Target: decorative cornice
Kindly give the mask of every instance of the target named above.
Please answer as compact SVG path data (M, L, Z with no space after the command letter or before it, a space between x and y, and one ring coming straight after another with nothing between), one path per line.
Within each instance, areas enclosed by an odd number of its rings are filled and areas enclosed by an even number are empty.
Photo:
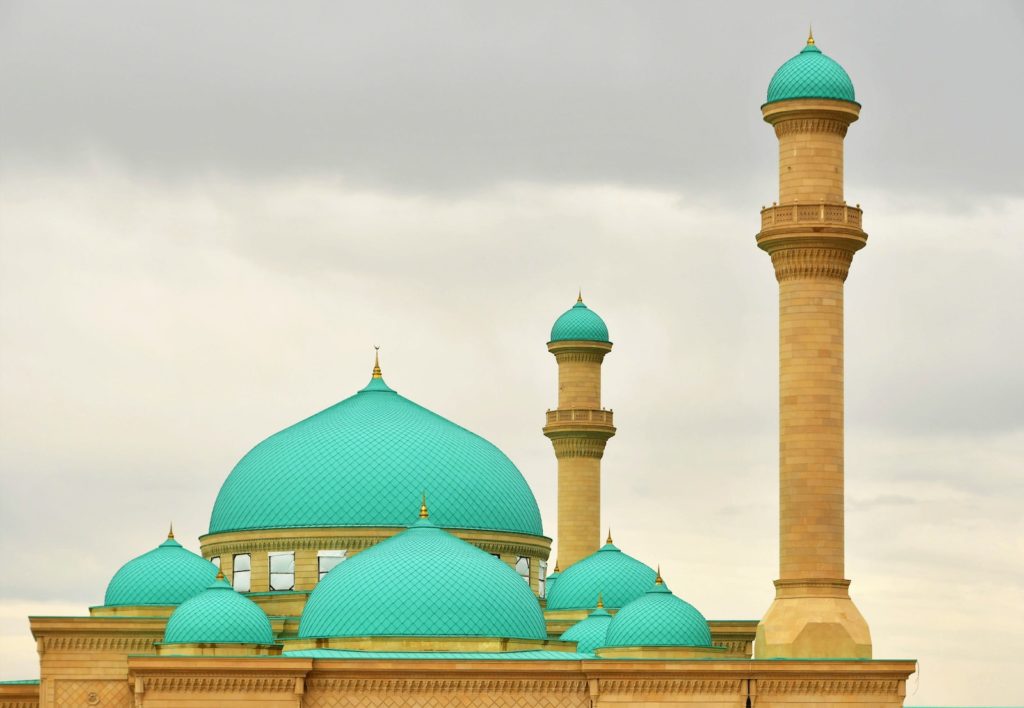
M879 694L900 695L902 679L864 679L757 679L756 688L758 695L775 694L810 695L862 694Z
M253 674L226 676L203 675L147 676L142 679L143 691L184 692L213 691L252 692L282 692L295 693L301 685L301 678L292 676L269 677L254 673Z
M331 678L307 678L306 685L308 693L323 692L342 692L403 694L408 693L532 693L555 694L584 694L587 688L587 681L583 679L489 679L451 678Z
M557 363L575 362L602 363L603 359L608 351L598 350L592 350L572 349L574 350L562 351L555 353Z
M589 436L565 437L551 437L555 455L557 459L582 457L583 458L602 459L608 436L594 437Z
M818 118L795 118L782 120L774 124L777 137L798 133L823 133L834 134L845 138L849 126L847 122L828 118L816 117Z
M40 651L81 651L98 652L102 651L134 653L153 651L153 644L162 640L162 635L142 636L106 636L72 635L70 636L43 636L37 643L40 647Z
M738 694L745 686L745 682L739 679L708 679L702 678L680 679L607 679L599 679L600 694L605 695L612 693L632 693L685 695L702 694Z
M820 247L790 247L772 251L770 255L778 281L797 279L821 279L846 281L854 253L848 249Z

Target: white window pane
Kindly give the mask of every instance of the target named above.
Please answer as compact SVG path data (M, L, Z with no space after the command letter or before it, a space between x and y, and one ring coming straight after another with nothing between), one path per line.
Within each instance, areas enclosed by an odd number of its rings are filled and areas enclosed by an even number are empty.
M294 552L274 552L269 554L270 573L278 573L294 573Z
M221 566L221 560L219 556L218 556L210 558L210 562L214 565L219 569Z
M235 571L247 571L251 570L250 558L250 554L239 554L234 556L234 562L233 567Z
M249 569L244 571L237 571L234 573L233 584L234 589L239 592L249 592L250 588L250 573Z
M347 550L326 550L318 552L318 561L319 579L322 579L327 573L346 559L347 554Z
M518 573L529 583L530 569L530 559L527 557L518 557L515 568Z
M547 561L539 561L538 569L538 591L539 597L544 598L546 597L546 585Z

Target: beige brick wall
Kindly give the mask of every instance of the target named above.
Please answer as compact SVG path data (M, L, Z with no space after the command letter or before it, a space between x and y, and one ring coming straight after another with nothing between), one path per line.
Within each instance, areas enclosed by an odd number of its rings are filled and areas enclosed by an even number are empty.
M558 562L563 570L577 561L593 553L599 548L601 531L600 526L600 501L601 463L600 459L589 457L562 457L558 461Z
M558 405L559 409L599 409L601 397L601 364L600 360L581 361L571 355L562 355L558 357L559 377L559 390Z
M832 132L790 132L779 136L779 203L788 204L795 200L802 202L824 202L841 203L843 199L843 136Z

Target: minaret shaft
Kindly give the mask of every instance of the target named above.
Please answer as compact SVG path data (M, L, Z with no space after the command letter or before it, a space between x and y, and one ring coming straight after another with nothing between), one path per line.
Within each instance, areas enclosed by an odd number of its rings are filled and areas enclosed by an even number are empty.
M866 244L860 209L847 206L843 198L843 141L849 125L858 118L859 106L854 102L816 99L791 99L764 105L764 119L774 126L779 142L779 202L762 211L762 230L757 236L758 246L770 254L779 286L779 461L780 507L779 578L776 582L776 598L758 627L755 650L758 658L871 658L869 627L849 597L844 565L844 284L855 252Z

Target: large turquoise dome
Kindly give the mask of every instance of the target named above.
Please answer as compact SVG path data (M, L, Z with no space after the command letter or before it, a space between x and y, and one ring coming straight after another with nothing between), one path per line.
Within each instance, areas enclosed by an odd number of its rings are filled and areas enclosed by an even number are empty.
M274 638L269 618L259 606L233 589L219 574L215 581L204 591L181 604L170 616L165 629L164 644L212 643L223 644L274 644Z
M177 605L194 596L210 584L217 575L218 569L212 563L185 549L171 535L156 548L128 562L115 573L106 590L104 606L136 606L147 605L160 606Z
M575 340L580 341L590 341L609 342L609 335L607 326L599 315L584 304L581 295L575 305L557 319L552 328L550 338L551 342Z
M541 536L543 532L539 509L532 491L516 466L494 444L399 395L386 384L377 369L369 384L357 394L262 441L240 460L223 484L211 515L210 533L242 530L309 527L406 527L408 510L414 507L424 489L436 500L434 522L446 528L495 530Z
M543 613L529 585L511 567L491 555L433 525L429 519L422 518L410 528L359 553L327 574L312 592L301 617L299 636L305 638L388 636L427 637L472 637L545 639L546 631Z
M710 647L712 643L708 623L701 613L688 603L674 595L658 578L654 585L649 591L620 610L608 625L605 646L616 647L658 646L663 647Z
M644 594L654 581L657 574L654 570L623 552L609 541L599 550L562 571L556 583L549 591L547 601L547 610L590 609L600 593L607 608L619 609Z
M811 37L801 52L786 62L777 70L768 87L766 104L785 100L801 98L820 98L856 102L853 84L848 74L837 62L822 53Z

